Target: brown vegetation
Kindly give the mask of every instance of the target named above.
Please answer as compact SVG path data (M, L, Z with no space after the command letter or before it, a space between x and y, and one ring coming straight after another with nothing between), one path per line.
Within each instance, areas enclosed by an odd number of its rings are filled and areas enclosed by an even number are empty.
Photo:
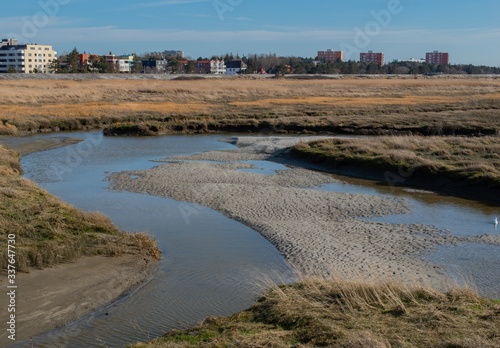
M145 254L159 260L159 251L154 241L144 234L135 234L123 233L114 226L110 219L98 213L91 213L83 212L67 204L52 196L32 182L20 177L21 169L19 162L19 155L12 151L0 146L0 245L5 246L9 234L15 234L16 268L20 271L28 272L31 267L41 268L57 264L72 261L81 255L99 255L116 256L122 254ZM2 246L0 257L0 271L7 268L7 248Z
M203 324L184 331L174 331L148 343L134 345L134 347L184 347L188 346L211 347L307 347L320 346L353 348L360 347L498 347L500 343L500 302L482 299L471 289L456 289L443 293L422 286L408 287L398 282L367 283L363 281L348 281L340 278L331 280L315 279L281 287L275 286L253 306L247 310L226 318L208 318Z
M500 192L500 137L496 136L474 137L427 137L405 136L386 136L352 139L335 139L323 140L310 143L301 143L294 147L292 152L311 161L337 167L344 165L351 165L362 168L368 168L397 173L407 173L406 178L448 178L454 181L471 185L488 187L492 189L491 198L495 196L495 192Z
M14 134L44 130L72 130L102 128L115 123L143 123L145 127L155 126L165 133L179 132L262 131L367 134L409 133L414 134L494 134L499 131L500 117L500 79L473 78L463 79L335 79L321 80L253 79L234 79L178 80L173 81L163 80L0 80L0 134Z

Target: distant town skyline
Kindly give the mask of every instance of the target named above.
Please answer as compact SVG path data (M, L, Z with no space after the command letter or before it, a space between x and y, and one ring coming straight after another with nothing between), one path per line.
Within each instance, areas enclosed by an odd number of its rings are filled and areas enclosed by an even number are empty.
M70 51L75 47L81 52L104 54L111 52L115 54L158 52L166 50L179 50L194 58L230 53L241 55L267 53L288 56L314 57L318 51L330 49L344 52L344 60L359 60L360 52L384 52L386 63L396 59L425 58L425 54L436 50L450 53L450 63L500 66L500 28L498 21L500 2L496 0L479 0L473 3L462 0L449 1L419 0L360 0L353 2L306 3L297 1L227 0L169 0L138 3L130 0L115 1L77 0L26 0L4 4L0 20L0 38L17 38L20 43L34 43L52 45L59 54Z

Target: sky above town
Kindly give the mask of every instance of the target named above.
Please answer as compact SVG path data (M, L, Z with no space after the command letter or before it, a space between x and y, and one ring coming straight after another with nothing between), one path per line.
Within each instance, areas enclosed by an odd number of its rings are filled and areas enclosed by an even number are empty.
M101 54L112 52L118 54L157 52L168 50L182 50L188 56L194 58L230 53L242 55L268 53L290 56L315 57L318 50L344 50L345 59L359 60L359 52L371 50L385 53L386 62L396 59L423 58L426 52L436 51L449 52L451 64L468 64L500 66L500 1L496 0L417 0L330 0L326 1L202 0L166 0L162 1L110 0L24 0L3 2L0 14L0 38L17 38L20 43L50 44L60 54L76 48L81 52Z

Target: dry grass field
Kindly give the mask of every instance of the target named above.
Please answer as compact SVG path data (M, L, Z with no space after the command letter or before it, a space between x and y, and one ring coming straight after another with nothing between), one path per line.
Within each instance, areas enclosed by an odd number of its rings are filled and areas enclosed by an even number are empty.
M263 128L285 132L306 132L376 134L396 132L431 134L493 134L500 129L500 79L488 78L446 79L389 79L385 78L371 79L349 78L332 80L245 79L165 80L0 80L0 134L15 134L45 130L69 130L101 128L117 123L140 123L160 125L163 132L197 132L246 130L257 131Z
M275 286L253 306L247 310L226 318L209 318L201 325L185 331L174 331L148 343L140 343L131 347L266 347L334 347L357 348L412 347L432 347L491 348L500 346L500 302L480 298L475 292L469 289L456 289L443 293L421 286L409 287L397 282L368 283L364 281L349 281L340 278L331 280L320 279L306 280L293 285Z
M90 213L81 211L61 201L40 188L34 183L19 176L22 171L19 162L19 155L12 151L0 146L0 245L5 246L9 234L14 234L16 238L16 268L20 271L28 272L31 267L43 268L62 263L73 261L81 255L100 255L115 256L123 254L138 254L143 253L159 259L159 252L154 241L144 234L133 234L123 233L115 227L110 219L98 213ZM0 254L0 270L5 270L7 266L7 248L2 247Z

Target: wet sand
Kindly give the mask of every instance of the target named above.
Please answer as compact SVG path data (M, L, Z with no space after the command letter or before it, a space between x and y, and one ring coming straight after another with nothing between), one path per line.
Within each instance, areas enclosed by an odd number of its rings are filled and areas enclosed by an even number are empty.
M16 342L24 341L68 324L111 303L131 291L146 279L150 278L156 268L157 262L139 255L127 255L113 258L99 256L91 257L82 257L75 263L65 264L43 270L33 270L30 274L18 273L16 279L17 290L16 303ZM4 329L0 339L1 346L15 342L8 339ZM7 308L8 302L7 296L1 296L1 308ZM7 278L5 274L0 275L1 284L6 284ZM1 317L7 322L7 313Z
M117 173L110 174L111 188L166 197L198 204L215 209L223 214L256 230L275 246L280 253L302 273L316 275L332 275L338 272L348 277L379 279L395 277L409 283L417 282L429 284L443 291L453 284L439 267L419 257L441 245L457 245L463 242L470 242L499 245L500 237L485 235L471 239L453 236L430 226L391 224L366 221L362 219L391 214L409 213L411 208L406 200L386 198L374 195L325 192L310 188L336 181L332 176L298 167L278 171L276 175L266 175L240 171L240 169L251 169L253 164L241 161L272 159L297 142L297 138L238 137L230 140L240 147L235 150L210 152L189 156L176 156L165 159L166 164L147 170Z

